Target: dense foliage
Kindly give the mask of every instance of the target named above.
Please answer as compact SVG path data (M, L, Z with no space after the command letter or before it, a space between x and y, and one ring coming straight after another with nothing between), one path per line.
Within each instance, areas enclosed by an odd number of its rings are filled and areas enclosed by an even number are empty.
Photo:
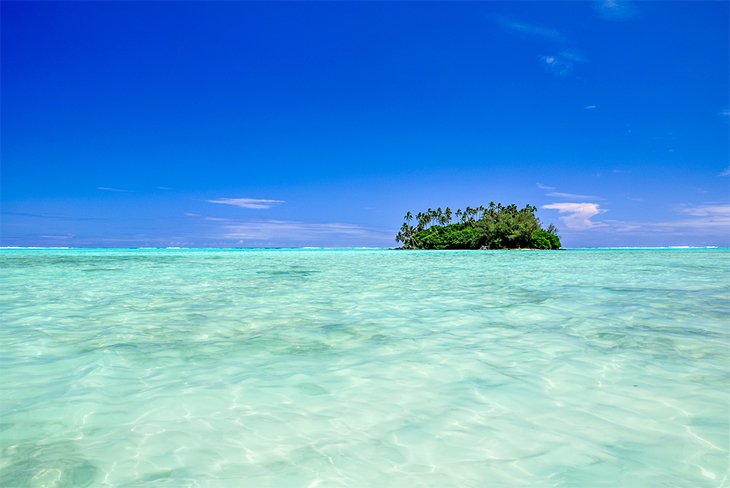
M505 206L491 202L488 207L468 208L454 212L449 208L416 213L414 226L410 223L414 221L414 217L409 211L404 218L405 222L396 236L396 241L402 243L402 249L559 249L561 245L556 228L551 224L545 230L541 227L539 219L535 215L537 207L528 205L521 209L513 204ZM452 223L453 215L458 220Z

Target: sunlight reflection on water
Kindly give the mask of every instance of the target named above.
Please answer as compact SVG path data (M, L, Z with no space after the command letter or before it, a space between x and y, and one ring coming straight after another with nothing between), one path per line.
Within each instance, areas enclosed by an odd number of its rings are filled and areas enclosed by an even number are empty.
M479 486L491 485L618 486L720 486L728 477L728 337L730 253L726 250L505 252L421 252L317 250L4 250L0 252L1 369L0 486L94 486L105 485L236 486L242 479L254 486Z

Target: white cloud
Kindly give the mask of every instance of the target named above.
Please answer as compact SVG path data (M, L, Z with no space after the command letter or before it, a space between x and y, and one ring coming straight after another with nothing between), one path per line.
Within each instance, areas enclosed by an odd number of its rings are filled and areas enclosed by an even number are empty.
M548 186L542 184L538 182L537 185L538 188L547 191L546 196L571 199L574 200L604 200L604 198L594 195L576 194L564 192L556 191L556 187Z
M657 222L648 224L647 227L657 231L678 234L686 234L691 228L692 232L703 233L703 232L714 233L719 230L724 231L726 236L730 233L730 217L726 216L712 216L699 219L689 219L670 221Z
M553 28L531 24L517 20L513 18L502 16L494 16L493 20L503 27L511 31L529 36L541 38L559 42L563 42L566 41L566 36L561 32Z
M217 198L219 199L208 200L208 203L222 204L244 208L253 209L268 209L274 206L285 202L281 200L265 199L241 198Z
M599 15L606 20L628 20L637 16L638 10L632 2L627 0L599 0L593 3Z
M127 190L109 187L104 187L100 186L95 188L98 190L112 192L130 192L130 190Z
M546 72L550 73L557 76L564 76L568 75L572 72L573 68L573 64L565 61L560 58L561 57L549 55L547 56L541 56L540 59Z
M562 51L560 54L554 55L546 55L540 57L540 61L546 71L556 76L566 76L572 73L576 63L586 63L587 59L576 50L572 49Z
M227 239L241 239L245 241L260 241L283 240L294 242L317 242L323 240L331 240L335 238L356 238L360 239L369 238L384 238L392 240L393 236L389 233L368 228L353 224L343 223L310 223L295 221L273 220L241 222L223 226L223 237Z
M679 208L677 212L683 216L674 220L669 220L649 222L631 222L612 220L606 220L605 222L611 231L620 232L627 232L639 234L659 234L679 236L699 235L706 236L717 236L719 232L726 236L730 234L730 204L703 204L701 205L685 205Z
M725 177L730 176L730 167L729 167L723 171L718 175L721 176Z
M574 203L556 203L545 205L541 208L559 211L560 219L567 230L575 232L588 230L599 232L609 240L616 238L620 241L637 243L642 242L652 242L656 245L683 244L693 243L693 245L726 245L730 236L730 203L722 202L713 202L698 204L688 204L675 208L675 217L669 217L664 220L647 221L602 219L598 222L592 220L595 216L606 212L596 203Z
M591 218L604 212L597 203L554 203L541 206L542 208L556 210L561 214L567 214L559 218L565 224L566 228L572 230L585 230L603 226L606 224L592 221Z
M689 219L668 221L652 222L616 222L608 221L607 223L611 225L611 230L618 232L624 232L658 234L662 234L680 236L724 236L726 239L730 230L730 218L711 218L707 219Z
M629 232L640 231L643 227L643 223L631 222L627 222L615 220L605 220L604 223L609 227L610 231L621 232Z
M603 200L603 198L597 196L589 195L576 194L561 192L550 192L545 195L550 196L564 198L584 200L587 199L599 200Z
M680 212L692 216L719 218L725 218L730 219L730 205L726 204L708 204L704 205L686 205L680 208Z
M597 108L597 105L588 105L583 108L586 110L593 110Z

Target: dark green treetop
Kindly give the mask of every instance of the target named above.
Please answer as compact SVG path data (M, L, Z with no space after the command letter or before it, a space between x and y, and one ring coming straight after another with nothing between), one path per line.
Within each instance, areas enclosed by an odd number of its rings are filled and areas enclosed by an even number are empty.
M425 212L419 212L415 216L409 211L404 218L404 222L396 237L396 241L402 244L402 249L559 249L561 245L555 226L551 224L544 230L535 214L537 210L536 206L527 205L521 209L513 204L506 206L491 201L487 207L481 206L476 208L468 207L464 210L458 209L454 212L448 207L443 211L440 207L435 210L430 208ZM455 214L456 222L451 221ZM415 220L415 225L410 225Z

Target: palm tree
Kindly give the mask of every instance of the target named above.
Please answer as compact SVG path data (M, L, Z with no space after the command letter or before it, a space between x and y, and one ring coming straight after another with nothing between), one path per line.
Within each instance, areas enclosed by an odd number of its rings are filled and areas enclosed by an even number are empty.
M475 208L467 206L465 210L457 209L455 214L463 227L474 227L470 231L475 231L476 236L467 242L462 242L458 232L429 233L423 231L433 225L447 225L451 220L453 214L450 207L431 209L416 214L416 227L408 224L415 218L410 211L406 213L403 224L396 236L396 241L402 243L402 249L413 249L435 247L431 239L446 239L449 245L476 247L481 246L492 249L505 249L535 247L535 235L536 230L543 230L540 221L536 216L537 206L528 204L521 208L514 204L504 205L490 201L487 207L481 205ZM549 247L557 249L560 245L556 227L551 224L544 231L543 237L549 242ZM435 227L431 230L443 230Z
M425 217L424 213L420 212L418 212L416 216L417 221L418 221L417 225L417 229L418 231L422 230L425 226Z
M399 242L403 242L403 249L411 249L415 248L415 231L413 227L405 223L402 226L398 235L400 238Z
M477 216L478 210L477 208L467 207L468 213L469 211L470 221L472 221L476 220L475 217Z
M436 222L440 225L444 225L445 223L445 219L444 214L441 208L439 206L435 212L435 214Z

